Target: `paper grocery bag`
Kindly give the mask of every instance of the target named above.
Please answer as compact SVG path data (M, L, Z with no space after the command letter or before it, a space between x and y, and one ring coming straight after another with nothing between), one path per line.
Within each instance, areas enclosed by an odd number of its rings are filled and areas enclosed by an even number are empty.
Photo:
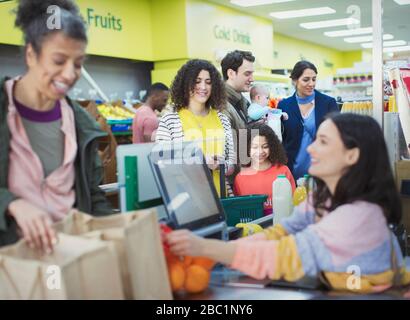
M115 228L109 229L95 231L82 234L81 236L91 239L98 239L104 241L111 241L115 249L118 260L120 271L122 283L123 290L125 299L133 299L132 281L128 265L129 265L128 258L125 246L125 228Z
M110 243L62 234L58 234L59 241L51 255L46 255L35 249L30 249L23 239L14 245L0 248L0 299L84 299L124 299L116 254Z
M172 294L168 276L167 267L160 237L159 228L156 211L155 209L150 209L121 214L112 215L100 218L91 216L74 210L61 222L55 225L56 230L69 234L82 235L85 237L97 237L102 240L114 242L121 271L124 294L127 299L161 299L165 300L172 299Z

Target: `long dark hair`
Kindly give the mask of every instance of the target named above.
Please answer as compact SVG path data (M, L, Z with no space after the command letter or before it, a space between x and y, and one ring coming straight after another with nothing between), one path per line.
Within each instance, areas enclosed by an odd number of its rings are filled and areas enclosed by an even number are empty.
M285 150L276 134L272 128L265 124L261 124L257 123L248 127L247 134L247 154L250 158L250 152L252 140L257 136L264 136L268 144L269 150L269 154L268 158L272 165L287 165L287 158ZM244 165L248 167L252 164L251 163Z
M171 86L171 99L175 107L176 111L188 107L191 92L193 92L196 84L196 80L199 74L203 70L208 71L210 75L212 88L210 97L206 103L206 108L208 109L212 107L217 110L220 110L224 108L226 104L226 96L225 87L220 74L214 65L208 61L199 59L192 59L182 66L178 72Z
M314 71L317 75L318 73L316 66L312 63L308 61L304 60L300 60L302 61L297 62L294 67L291 73L290 77L293 81L297 81L303 74L306 69L310 69Z
M48 36L57 32L62 32L68 37L77 40L87 42L86 24L80 15L77 5L71 0L20 0L16 13L15 26L20 28L23 32L26 46L30 43L36 53L40 55L43 42L46 38ZM52 6L58 7L60 15L61 27L60 29L49 28L47 24L51 14L47 12L47 9Z
M388 223L398 224L401 219L401 201L397 190L395 184L388 156L387 149L382 130L379 125L372 117L346 113L342 114L338 113L331 113L325 119L329 119L336 125L345 148L349 149L358 148L360 152L359 158L356 164L352 165L340 179L336 187L334 195L332 195L324 182L320 179L314 178L317 186L313 193L313 204L317 212L323 210L332 211L341 205L358 201L366 201L379 205L383 210Z

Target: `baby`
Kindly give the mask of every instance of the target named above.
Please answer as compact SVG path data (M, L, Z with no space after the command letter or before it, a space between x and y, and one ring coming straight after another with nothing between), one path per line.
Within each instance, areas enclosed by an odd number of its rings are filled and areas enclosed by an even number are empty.
M268 107L269 98L269 94L268 89L264 86L260 85L256 85L251 88L250 94L251 102L252 102L248 109L248 114L251 119L255 121L262 119L267 117L269 113L277 114L280 115L283 120L288 120L288 114L280 111L282 110L274 109Z

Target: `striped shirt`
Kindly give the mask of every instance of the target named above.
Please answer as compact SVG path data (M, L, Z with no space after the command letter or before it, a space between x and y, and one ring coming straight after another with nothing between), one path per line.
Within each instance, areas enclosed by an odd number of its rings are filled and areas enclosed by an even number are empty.
M171 112L164 115L160 120L160 121L156 136L156 141L180 141L184 140L184 134L181 120L177 112ZM227 167L235 164L235 160L236 160L233 141L232 131L230 122L226 115L225 115L219 111L217 113L220 120L222 124L225 136L225 145L224 150L226 165Z

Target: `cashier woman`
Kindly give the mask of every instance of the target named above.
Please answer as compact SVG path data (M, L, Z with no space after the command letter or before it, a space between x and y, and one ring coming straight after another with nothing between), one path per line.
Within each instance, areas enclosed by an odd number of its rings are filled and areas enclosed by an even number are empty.
M182 256L205 256L232 267L258 279L284 279L288 281L296 281L306 276L315 277L322 275L325 282L334 289L351 290L358 292L379 292L396 285L410 284L410 272L406 270L402 253L396 237L388 226L399 223L401 218L401 208L399 196L395 186L382 130L373 118L366 116L336 113L326 117L324 122L320 125L315 139L307 150L312 160L308 173L315 178L316 186L311 197L295 208L293 214L274 226L250 237L228 242L217 240L200 238L185 230L174 231L166 236L173 253ZM360 286L349 286L352 267L360 274ZM367 134L362 134L365 127Z

